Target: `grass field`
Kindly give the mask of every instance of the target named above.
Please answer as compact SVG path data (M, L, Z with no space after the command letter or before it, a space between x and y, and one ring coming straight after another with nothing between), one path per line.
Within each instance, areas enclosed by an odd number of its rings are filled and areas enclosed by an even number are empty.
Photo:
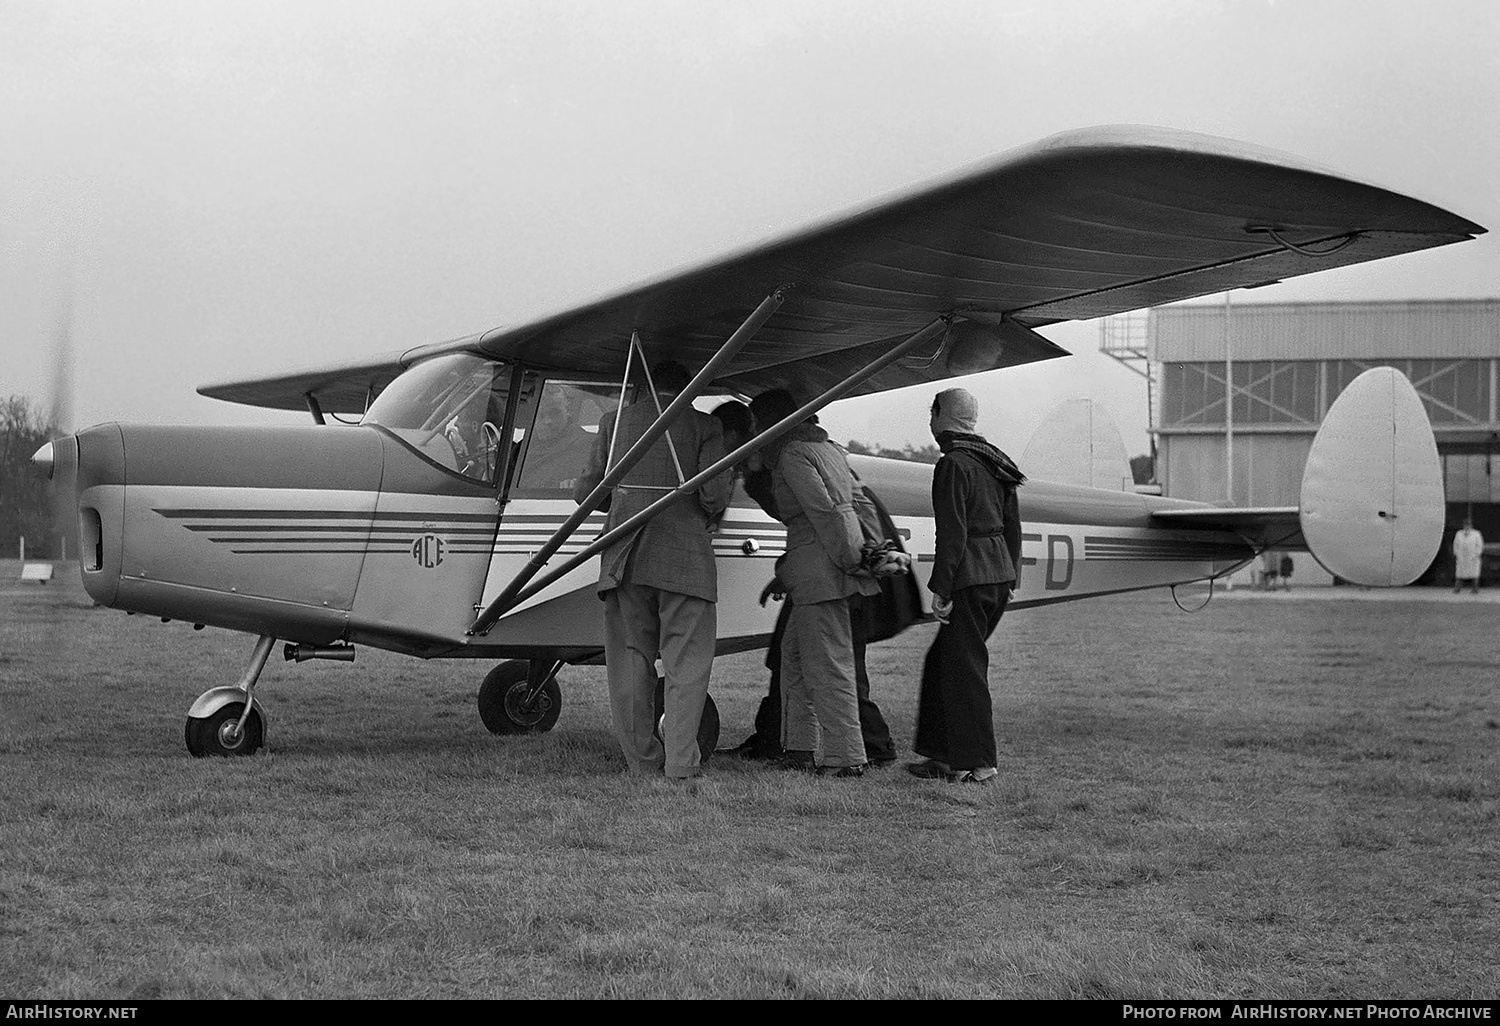
M1500 695L1500 605L1456 602L1224 598L1189 616L1158 592L1012 613L992 642L1001 779L986 789L915 780L896 767L859 780L814 779L716 759L698 789L627 779L610 735L602 669L566 669L562 722L543 737L493 738L479 724L472 699L484 664L414 661L362 648L355 664L272 662L258 692L270 707L269 753L250 759L194 761L183 749L182 717L198 692L239 678L251 639L91 607L70 567L50 586L18 585L13 561L0 572L0 998L509 997L1495 998L1500 995ZM904 748L911 735L916 676L931 627L872 648L873 688ZM765 680L759 652L718 660L713 688L730 743L745 734Z

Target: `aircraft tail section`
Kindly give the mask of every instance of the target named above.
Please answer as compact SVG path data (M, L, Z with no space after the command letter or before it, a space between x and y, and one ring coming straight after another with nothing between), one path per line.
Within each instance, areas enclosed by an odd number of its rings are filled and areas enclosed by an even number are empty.
M1430 422L1414 387L1401 372L1384 367L1365 371L1348 386L1331 407L1310 449L1301 487L1299 517L1304 538L1312 555L1328 572L1356 584L1387 587L1411 584L1431 563L1441 543L1445 511L1441 466Z
M1052 410L1033 434L1020 460L1020 465L1028 475L1052 482L1128 492L1133 490L1133 479L1127 454L1118 428L1104 407L1086 398L1063 401Z

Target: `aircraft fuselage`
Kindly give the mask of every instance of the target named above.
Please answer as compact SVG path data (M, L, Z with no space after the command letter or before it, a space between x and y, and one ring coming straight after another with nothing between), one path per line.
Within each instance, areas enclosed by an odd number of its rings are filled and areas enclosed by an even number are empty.
M598 558L581 565L505 615L484 635L467 634L476 609L489 602L576 507L564 498L515 497L500 506L494 489L434 466L394 434L379 427L149 427L106 424L60 442L76 459L85 588L102 605L318 645L349 641L427 657L505 658L552 654L569 661L602 648L602 614L594 589ZM1151 524L1151 510L1197 505L1170 499L1032 480L1019 490L1024 528L1022 577L1012 608L1201 580L1220 575L1253 555L1249 544L1229 533L1166 529ZM720 582L720 650L733 651L764 643L774 624L776 606L761 607L757 599L785 545L785 530L740 492L714 535ZM855 455L850 463L890 510L925 585L934 547L929 465ZM558 557L577 551L596 536L603 516L595 513L576 530Z

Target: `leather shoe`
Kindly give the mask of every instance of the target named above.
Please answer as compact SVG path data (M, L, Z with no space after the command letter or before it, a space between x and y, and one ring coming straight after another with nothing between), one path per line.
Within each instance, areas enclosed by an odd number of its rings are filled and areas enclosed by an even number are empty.
M798 750L789 750L784 752L771 763L777 769L797 771L816 771L814 757L812 751Z
M916 763L906 764L907 772L916 777L924 779L939 779L947 781L951 781L956 775L945 765L935 760L928 759Z
M948 778L950 783L984 785L990 784L995 779L996 773L989 776L979 776L975 770L966 770L957 772Z
M863 777L865 765L857 765L837 767L833 766L817 766L812 770L818 777L850 778Z
M762 746L753 736L737 746L716 750L716 754L755 761L775 761L781 759L784 753L779 747Z

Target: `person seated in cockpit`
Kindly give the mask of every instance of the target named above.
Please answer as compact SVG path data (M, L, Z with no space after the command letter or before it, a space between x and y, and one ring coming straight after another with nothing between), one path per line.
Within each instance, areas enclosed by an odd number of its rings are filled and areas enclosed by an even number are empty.
M581 424L578 397L564 390L545 393L533 430L533 438L527 451L523 473L523 485L529 488L556 489L572 489L586 468L596 436Z
M491 423L487 432L487 404L485 395L480 395L460 409L444 428L443 433L453 451L456 471L466 476L489 480L494 471L498 433Z

